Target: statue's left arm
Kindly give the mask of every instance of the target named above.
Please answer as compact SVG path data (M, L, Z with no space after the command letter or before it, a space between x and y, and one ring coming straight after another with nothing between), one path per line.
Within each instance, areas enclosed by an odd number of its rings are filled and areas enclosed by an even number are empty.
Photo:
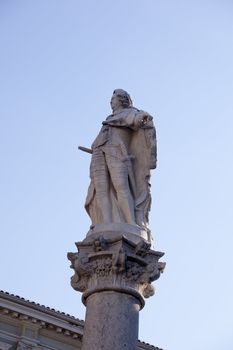
M103 122L103 125L107 125L115 127L126 127L130 128L134 130L137 130L141 128L153 127L153 117L148 113L144 111L140 110L133 109L130 111L126 111L126 113L121 117L117 118L112 118Z

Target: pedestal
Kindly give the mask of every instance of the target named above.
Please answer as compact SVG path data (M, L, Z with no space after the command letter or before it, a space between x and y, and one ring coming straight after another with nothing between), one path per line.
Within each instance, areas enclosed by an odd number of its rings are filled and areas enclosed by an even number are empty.
M131 350L135 350L138 339L139 310L143 308L144 304L144 298L147 298L154 294L154 289L150 282L158 279L166 264L158 261L165 254L150 249L150 244L143 238L132 233L123 232L121 226L121 231L105 231L88 234L86 238L81 242L76 243L79 252L74 253L68 253L68 258L71 262L71 266L75 271L74 275L71 279L71 284L74 289L83 293L82 300L86 307L86 314L82 347L82 350L118 350L122 349Z

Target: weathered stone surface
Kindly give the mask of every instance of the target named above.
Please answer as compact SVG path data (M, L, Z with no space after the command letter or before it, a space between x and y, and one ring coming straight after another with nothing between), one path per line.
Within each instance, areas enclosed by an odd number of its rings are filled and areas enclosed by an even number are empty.
M140 238L142 238L148 241L151 245L153 248L153 239L150 231L148 228L144 228L134 224L120 223L108 223L106 224L100 224L92 225L90 229L87 234L87 237L93 239L94 237L97 238L101 236L106 239L109 239L111 236L111 239L115 239L117 237L122 236L122 232L124 232L124 235L130 240L135 243L139 243L140 242Z
M137 235L131 234L131 239L125 234L118 231L109 233L108 229L100 233L90 234L81 242L76 243L79 252L74 253L68 253L68 257L71 262L71 266L74 270L74 275L71 279L71 284L74 289L83 293L82 299L87 308L84 330L83 345L82 350L103 350L108 349L115 350L124 349L131 350L135 349L138 336L138 318L139 311L144 305L144 298L147 298L154 294L154 290L151 284L154 280L158 279L166 264L158 261L163 255L163 253L151 250L151 246L148 241Z
M72 287L76 290L83 292L83 302L85 303L86 298L93 293L108 290L112 290L124 292L133 295L139 299L142 308L144 304L143 297L148 297L152 292L152 287L150 287L151 282L158 278L166 265L158 261L162 257L163 253L154 251L150 249L150 244L145 240L136 235L137 243L127 237L123 234L119 235L119 231L111 238L107 238L103 235L87 237L84 241L76 243L78 249L78 253L68 253L68 257L72 264L71 267L74 269L75 273L71 280Z
M150 170L155 168L157 159L156 133L152 117L147 113L132 106L132 101L128 93L120 88L113 92L111 101L112 113L105 121L91 149L79 148L92 154L90 173L91 182L89 187L85 205L87 211L92 221L91 227L85 239L81 242L76 243L79 252L68 253L68 257L74 270L74 275L71 279L71 284L74 289L83 293L82 300L87 307L82 350L135 350L138 336L138 317L139 311L144 305L144 299L154 295L154 289L151 283L160 277L166 264L158 261L164 254L153 250L151 233L148 227L151 200L150 189Z
M91 218L93 225L104 223L121 223L136 224L143 228L147 228L149 219L148 217L151 203L150 186L150 170L156 167L157 154L156 141L156 133L152 116L146 112L138 109L132 106L132 101L128 93L122 89L118 89L113 92L111 102L112 114L107 117L97 137L92 145L90 152L92 156L90 171L91 182L89 188L85 206L87 211ZM81 147L80 149L87 150Z
M106 226L107 230L102 232L89 233L85 239L81 242L76 243L79 252L74 253L68 253L68 257L71 262L71 266L74 270L74 275L71 279L71 284L74 289L83 293L82 300L87 307L86 314L82 350L89 350L93 349L98 350L117 350L122 349L135 350L138 337L138 323L139 311L144 305L144 298L147 298L154 294L154 288L150 283L158 279L166 264L158 261L163 255L163 253L151 250L150 243L138 235L132 233L129 235L120 232L120 226L118 231L109 231L109 226Z
M140 305L136 297L115 291L104 291L104 292L92 294L86 301L87 305L82 350L88 350L92 349L99 350L113 350L120 349L135 350L136 348L138 336L138 321Z

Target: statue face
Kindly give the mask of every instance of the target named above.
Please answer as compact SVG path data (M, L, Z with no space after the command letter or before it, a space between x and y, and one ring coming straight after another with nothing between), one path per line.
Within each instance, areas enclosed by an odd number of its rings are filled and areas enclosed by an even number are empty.
M110 103L111 107L113 111L117 109L122 106L122 104L118 97L115 93L113 93Z

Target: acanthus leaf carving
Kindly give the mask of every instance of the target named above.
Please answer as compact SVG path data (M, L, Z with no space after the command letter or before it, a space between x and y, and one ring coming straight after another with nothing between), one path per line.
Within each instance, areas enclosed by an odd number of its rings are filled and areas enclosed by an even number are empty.
M153 295L154 290L150 285L154 280L158 279L166 264L158 262L163 253L150 250L150 244L143 239L136 245L130 241L123 239L113 240L109 239L107 240L100 236L96 239L77 243L78 253L68 253L68 258L71 262L71 267L75 272L71 280L71 284L74 289L78 291L85 292L94 288L104 286L110 288L120 287L122 286L139 289L145 298Z
M107 258L102 258L94 260L92 263L92 268L94 273L99 277L105 277L109 275L111 273L112 269L112 259L109 257L105 257Z

